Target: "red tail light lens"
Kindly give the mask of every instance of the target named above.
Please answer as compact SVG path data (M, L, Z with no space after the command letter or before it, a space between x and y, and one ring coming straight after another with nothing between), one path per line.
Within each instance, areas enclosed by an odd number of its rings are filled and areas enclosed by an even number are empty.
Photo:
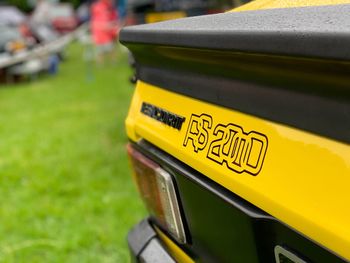
M149 212L163 228L167 229L174 238L181 243L185 243L186 239L178 202L173 181L171 175L156 163L144 155L132 146L130 143L127 147L129 157L132 165L134 177L136 183L141 196Z

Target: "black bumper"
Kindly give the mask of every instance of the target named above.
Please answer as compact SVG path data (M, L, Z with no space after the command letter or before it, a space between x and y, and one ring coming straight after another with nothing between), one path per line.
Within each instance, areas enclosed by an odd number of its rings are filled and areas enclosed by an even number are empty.
M147 218L142 221L131 230L128 235L128 243L131 255L131 262L136 263L136 262L149 263L175 263L175 261L168 253L158 238L157 234L151 225Z

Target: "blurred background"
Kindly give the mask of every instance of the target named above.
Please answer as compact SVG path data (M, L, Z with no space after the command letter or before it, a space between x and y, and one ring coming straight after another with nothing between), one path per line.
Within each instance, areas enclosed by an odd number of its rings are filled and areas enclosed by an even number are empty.
M238 0L111 0L79 1L13 0L0 2L0 197L0 262L129 262L126 235L131 226L137 223L146 213L138 197L131 178L125 152L126 136L124 130L124 122L133 90L133 58L118 42L118 33L123 26L144 23L150 23L174 18L223 12L246 2Z

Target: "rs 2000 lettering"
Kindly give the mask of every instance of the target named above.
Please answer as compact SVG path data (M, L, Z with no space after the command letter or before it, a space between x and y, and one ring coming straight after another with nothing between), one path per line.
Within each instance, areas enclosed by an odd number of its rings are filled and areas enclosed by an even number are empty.
M257 175L260 171L262 167L267 148L268 141L266 136L258 132L252 131L246 134L241 127L233 124L223 125L220 124L215 127L213 134L215 138L211 143L208 150L207 157L208 158L220 164L225 164L229 169L239 173L246 172L253 175Z
M196 152L204 150L209 142L206 157L211 160L221 165L225 165L229 169L238 173L246 172L252 175L257 175L261 171L264 161L268 145L268 140L266 136L256 131L244 132L243 128L235 124L230 123L226 125L220 124L216 125L214 129L211 131L212 121L212 117L206 114L198 115L193 114L190 121L183 145L186 147L190 139L194 150Z
M203 150L206 146L208 142L209 136L208 130L210 130L212 126L212 117L208 115L204 114L200 115L200 116L193 114L192 115L187 130L185 139L183 145L184 146L186 147L189 141L191 141L195 152L198 152L198 150Z

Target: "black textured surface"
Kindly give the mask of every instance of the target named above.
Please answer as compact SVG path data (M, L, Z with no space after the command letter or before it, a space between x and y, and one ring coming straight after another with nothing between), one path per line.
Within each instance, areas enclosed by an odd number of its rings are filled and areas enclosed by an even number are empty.
M346 60L350 59L350 4L343 5L278 9L228 13L180 19L152 24L127 27L122 30L120 38L122 42L131 43L145 43L186 47L190 47L233 50L237 51L313 57L339 59Z
M139 256L142 251L150 241L151 240L156 236L156 232L154 230L151 226L147 219L146 219L142 221L131 230L128 234L127 240L128 240L129 249L131 250L131 254L136 258Z

